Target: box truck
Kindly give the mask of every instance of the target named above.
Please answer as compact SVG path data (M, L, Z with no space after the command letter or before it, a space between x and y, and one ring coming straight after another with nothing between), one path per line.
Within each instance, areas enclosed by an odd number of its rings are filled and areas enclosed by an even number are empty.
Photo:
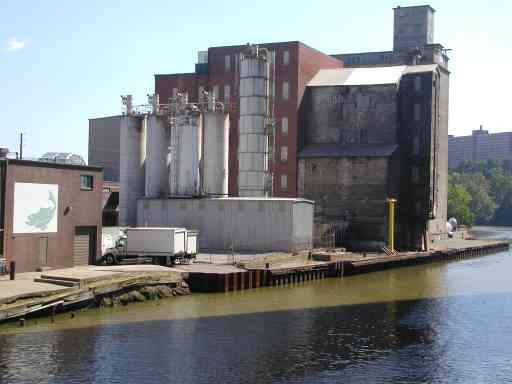
M188 231L184 228L170 228L140 227L138 228L126 228L126 236L121 236L116 242L114 247L106 249L102 258L107 265L119 264L122 260L130 259L151 258L153 263L161 265L186 264L190 263L197 253L197 231Z

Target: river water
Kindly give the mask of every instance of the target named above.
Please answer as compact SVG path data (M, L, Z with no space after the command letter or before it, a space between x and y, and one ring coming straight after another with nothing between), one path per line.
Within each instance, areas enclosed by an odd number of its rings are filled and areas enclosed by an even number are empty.
M493 383L512 382L512 254L504 253L462 261L430 264L338 279L327 279L294 285L223 294L194 295L112 309L91 310L79 313L72 319L69 314L58 315L54 324L44 320L30 320L24 329L13 325L0 327L0 383L375 383ZM477 237L512 239L512 229L479 228Z

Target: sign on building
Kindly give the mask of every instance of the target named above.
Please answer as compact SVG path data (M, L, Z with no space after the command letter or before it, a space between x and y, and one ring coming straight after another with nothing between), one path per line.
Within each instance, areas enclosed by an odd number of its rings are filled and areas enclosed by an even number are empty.
M58 185L53 184L15 183L14 192L13 233L55 233L58 229Z

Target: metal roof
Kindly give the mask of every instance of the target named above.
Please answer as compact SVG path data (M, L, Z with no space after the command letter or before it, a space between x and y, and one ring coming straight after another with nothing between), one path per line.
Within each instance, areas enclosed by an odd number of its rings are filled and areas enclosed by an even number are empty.
M304 147L297 156L301 158L336 157L386 157L391 156L398 146L397 145L369 144L353 144L341 146L334 143L326 143L322 144L311 144Z
M397 66L373 67L345 68L335 69L320 69L307 86L339 86L343 85L347 86L362 85L374 85L397 84L403 74L429 72L433 71L437 68L436 64L408 66L401 65Z

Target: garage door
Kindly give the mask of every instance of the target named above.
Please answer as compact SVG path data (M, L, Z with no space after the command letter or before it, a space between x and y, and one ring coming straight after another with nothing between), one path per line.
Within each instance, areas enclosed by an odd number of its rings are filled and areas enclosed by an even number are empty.
M74 239L73 254L73 266L84 265L89 265L90 235L75 235Z

